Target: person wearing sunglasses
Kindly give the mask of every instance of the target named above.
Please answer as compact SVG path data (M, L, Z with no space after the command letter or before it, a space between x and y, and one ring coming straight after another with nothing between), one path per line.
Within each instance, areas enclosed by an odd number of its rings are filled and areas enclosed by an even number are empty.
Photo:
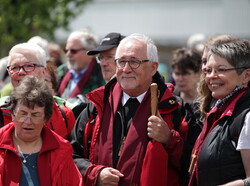
M88 55L95 55L98 63L100 64L103 78L106 82L110 81L113 76L115 75L116 69L116 64L114 60L115 53L118 46L120 42L125 36L124 36L119 33L112 32L112 33L107 34L102 40L99 46L98 47L87 52Z
M97 46L97 36L96 36L88 30L79 30L71 33L68 38L65 48L65 53L68 60L68 68L62 70L66 73L59 72L59 88L57 92L57 95L65 99L74 98L78 95L84 95L92 90L101 86L105 83L102 76L100 67L97 63L95 58L86 54L87 51L92 49ZM62 67L59 67L61 72Z

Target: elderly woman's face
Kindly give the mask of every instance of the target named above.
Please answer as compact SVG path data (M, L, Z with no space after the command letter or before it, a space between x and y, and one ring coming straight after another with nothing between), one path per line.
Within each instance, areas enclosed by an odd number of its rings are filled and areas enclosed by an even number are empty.
M245 86L247 81L245 75L245 71L241 74L239 75L231 64L228 63L227 60L219 56L212 54L208 59L205 70L205 80L208 86L212 93L212 97L216 98L217 99L222 99L234 90L236 86Z
M12 74L9 74L11 78L12 85L15 87L18 86L20 81L27 75L34 75L40 78L44 79L45 69L44 67L35 67L35 69L34 70L29 72L25 72L24 69L20 69L20 71ZM40 65L39 61L33 56L35 55L30 54L26 52L27 53L19 53L13 54L13 55L10 62L10 66L21 66L29 64L33 64Z
M45 124L45 111L44 107L40 107L36 105L35 105L34 109L29 108L21 103L18 102L18 103L14 112L13 116L13 120L15 127L15 133L16 137L23 141L27 142L31 142L39 138L41 134L41 132Z

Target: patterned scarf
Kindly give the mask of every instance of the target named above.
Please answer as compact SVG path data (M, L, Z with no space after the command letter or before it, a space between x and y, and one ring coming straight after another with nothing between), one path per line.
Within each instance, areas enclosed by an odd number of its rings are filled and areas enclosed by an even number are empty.
M214 105L213 106L213 107L217 107L220 108L234 95L239 91L243 89L245 87L240 86L236 86L236 88L229 94L225 97L221 99L218 99Z

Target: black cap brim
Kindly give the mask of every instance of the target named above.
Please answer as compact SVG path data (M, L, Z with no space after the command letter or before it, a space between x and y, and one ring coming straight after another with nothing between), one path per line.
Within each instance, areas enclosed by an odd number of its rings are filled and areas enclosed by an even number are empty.
M116 45L107 45L105 46L100 46L92 50L88 51L87 50L87 55L95 55L103 51L106 51L111 49L118 46Z

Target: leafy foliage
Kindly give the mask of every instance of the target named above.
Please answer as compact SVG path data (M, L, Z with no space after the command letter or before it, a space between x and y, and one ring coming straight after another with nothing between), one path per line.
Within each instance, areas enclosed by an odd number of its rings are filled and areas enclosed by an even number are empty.
M84 6L87 2L92 0L24 0L0 0L0 57L6 56L10 48L17 43L26 42L30 38L35 35L39 35L46 38L50 39L54 39L54 30L61 27L67 29L70 21L77 15L81 12Z

